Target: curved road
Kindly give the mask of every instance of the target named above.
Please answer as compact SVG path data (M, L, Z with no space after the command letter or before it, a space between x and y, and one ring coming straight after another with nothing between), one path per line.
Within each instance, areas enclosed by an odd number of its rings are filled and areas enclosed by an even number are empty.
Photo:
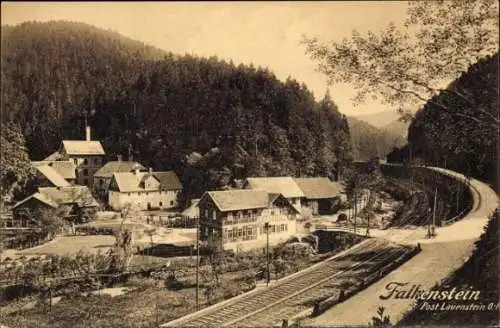
M396 299L381 300L378 296L387 294L386 285L392 282L408 283L408 289L413 285L421 285L420 289L430 290L438 282L447 277L454 271L462 266L472 253L474 249L474 243L481 235L489 217L498 206L498 196L488 185L475 179L470 179L470 186L473 196L473 203L472 210L462 219L448 226L436 230L437 236L430 240L426 238L427 228L410 229L389 229L385 231L370 230L372 235L395 242L413 244L419 241L422 245L422 251L407 262L371 286L354 296L332 308L318 317L303 321L304 324L316 326L327 325L366 325L371 324L371 319L379 306L383 306L392 323L396 323L403 318L404 314L412 308L414 300ZM461 174L441 168L430 167L428 168L464 181L465 177Z

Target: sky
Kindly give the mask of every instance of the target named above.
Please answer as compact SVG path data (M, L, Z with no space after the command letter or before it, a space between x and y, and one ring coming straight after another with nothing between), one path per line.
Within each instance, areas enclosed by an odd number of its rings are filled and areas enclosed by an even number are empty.
M392 22L399 26L405 18L407 3L402 1L345 1L319 2L309 1L305 2L85 2L60 3L54 2L1 2L1 25L14 25L27 21L71 20L78 21L113 30L123 35L177 54L187 53L202 56L215 56L227 60L231 59L236 64L241 63L270 68L280 80L284 80L289 76L307 85L317 99L321 99L328 88L333 99L343 113L354 116L369 114L394 109L373 101L356 106L351 100L354 95L353 87L343 84L328 86L324 75L316 71L316 63L306 55L304 46L300 44L301 36L316 37L323 41L341 41L355 29L362 33L369 30L378 32Z

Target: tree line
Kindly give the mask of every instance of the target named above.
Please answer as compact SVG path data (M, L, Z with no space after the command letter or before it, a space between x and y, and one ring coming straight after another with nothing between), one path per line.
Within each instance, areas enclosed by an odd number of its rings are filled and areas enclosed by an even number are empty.
M2 27L2 123L15 122L25 138L29 159L40 160L56 150L62 139L83 139L86 117L92 126L93 139L101 140L110 160L118 154L129 155L156 170L174 169L181 175L188 197L199 196L203 190L224 187L230 178L239 178L250 175L261 176L272 175L335 176L350 159L349 129L347 121L328 94L318 103L306 86L291 78L281 82L269 69L222 61L215 57L207 58L174 55L126 38L116 33L81 23L55 21L46 23L30 22L14 26Z

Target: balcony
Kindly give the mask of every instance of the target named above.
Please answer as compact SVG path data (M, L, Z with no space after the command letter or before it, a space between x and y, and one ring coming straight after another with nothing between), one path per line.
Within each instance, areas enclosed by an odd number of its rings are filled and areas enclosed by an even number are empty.
M246 216L232 217L227 217L223 219L223 223L224 225L228 225L244 223L251 223L256 222L259 217L260 216L254 215L244 215Z

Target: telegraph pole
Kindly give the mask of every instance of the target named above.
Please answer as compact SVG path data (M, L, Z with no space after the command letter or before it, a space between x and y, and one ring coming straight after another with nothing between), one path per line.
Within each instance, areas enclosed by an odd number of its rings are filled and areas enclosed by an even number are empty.
M354 234L356 234L356 224L357 208L357 192L355 189L354 196Z
M196 231L197 229L196 236L196 248L197 252L196 257L196 310L199 311L199 236L200 232L199 215L197 218Z
M368 213L367 220L367 225L366 236L369 236L370 234L370 225L371 213Z
M266 247L266 275L267 279L266 286L268 286L270 281L270 273L269 254L269 224L267 221L264 226L266 230L266 236L267 234L266 240L267 238Z
M431 231L433 236L435 235L435 216L436 212L437 196L437 186L435 189L434 201L433 212L433 219Z

